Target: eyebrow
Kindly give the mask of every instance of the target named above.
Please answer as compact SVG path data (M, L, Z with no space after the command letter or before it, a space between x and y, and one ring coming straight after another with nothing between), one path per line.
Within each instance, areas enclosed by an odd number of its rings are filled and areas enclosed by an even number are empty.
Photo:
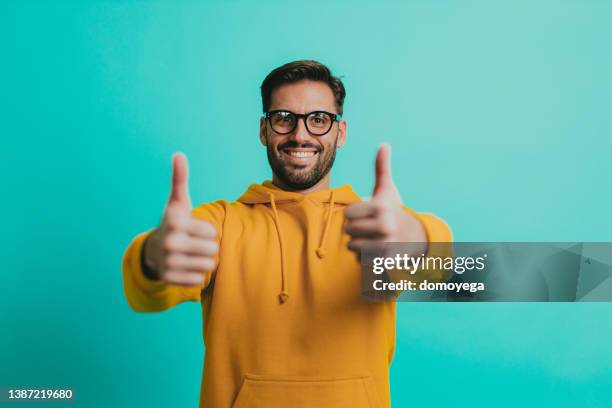
M331 110L325 109L316 109L312 110L302 113L296 112L290 109L284 108L278 108L272 109L272 108L268 110L268 112L277 111L285 111L290 112L296 114L307 114L315 112L325 112L341 116L340 115L339 113L334 112L335 108Z

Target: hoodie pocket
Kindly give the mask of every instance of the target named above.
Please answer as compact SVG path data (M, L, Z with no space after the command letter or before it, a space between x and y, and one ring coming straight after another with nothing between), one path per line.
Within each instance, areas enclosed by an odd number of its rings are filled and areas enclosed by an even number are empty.
M280 407L303 408L319 407L334 408L377 408L382 407L372 377L324 378L314 378L308 377L304 378L272 377L253 375L246 375L232 407L237 408L263 408Z

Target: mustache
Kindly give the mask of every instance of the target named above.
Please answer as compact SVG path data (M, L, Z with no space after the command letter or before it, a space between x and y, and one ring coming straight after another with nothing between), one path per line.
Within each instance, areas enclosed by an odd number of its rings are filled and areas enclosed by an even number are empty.
M278 146L278 151L282 150L286 148L310 148L314 149L318 152L319 152L323 151L322 146L307 142L305 143L301 143L301 144L294 141L288 141L284 143L283 143Z

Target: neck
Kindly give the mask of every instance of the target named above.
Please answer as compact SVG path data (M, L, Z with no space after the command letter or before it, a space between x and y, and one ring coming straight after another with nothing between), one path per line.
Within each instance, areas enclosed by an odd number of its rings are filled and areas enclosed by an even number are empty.
M328 173L318 182L313 186L307 189L302 189L302 190L289 187L280 181L276 174L273 174L272 183L279 188L286 191L296 192L304 194L325 190L330 188L330 173Z

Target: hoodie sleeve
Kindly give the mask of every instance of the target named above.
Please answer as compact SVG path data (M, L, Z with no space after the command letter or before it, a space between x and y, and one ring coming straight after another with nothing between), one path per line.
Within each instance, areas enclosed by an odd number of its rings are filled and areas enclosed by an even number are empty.
M135 237L127 248L123 258L122 267L124 291L128 303L133 310L139 312L157 312L167 310L180 303L187 301L200 302L203 292L213 279L215 271L204 273L204 283L200 286L192 286L188 287L168 284L162 281L152 281L144 275L141 262L142 251L144 242L152 230L140 234ZM217 240L221 242L222 229L225 216L225 207L221 201L202 205L193 209L193 216L209 222L214 226L218 233Z
M408 208L404 208L407 213L415 217L420 221L424 228L427 236L428 248L426 257L431 258L437 257L444 258L452 256L452 233L450 227L443 220L432 214L426 213L417 213ZM449 275L448 271L441 269L435 269L431 270L427 270L426 273L413 276L413 281L418 281L424 279L435 282L445 281ZM398 281L405 277L405 271L392 271L389 276L392 281Z
M424 227L429 244L426 257L431 258L439 257L444 258L452 256L452 233L450 228L446 222L432 214L426 213L417 213L416 217L420 220ZM441 269L436 269L427 272L426 278L431 281L439 282L446 281L449 275L448 271Z

